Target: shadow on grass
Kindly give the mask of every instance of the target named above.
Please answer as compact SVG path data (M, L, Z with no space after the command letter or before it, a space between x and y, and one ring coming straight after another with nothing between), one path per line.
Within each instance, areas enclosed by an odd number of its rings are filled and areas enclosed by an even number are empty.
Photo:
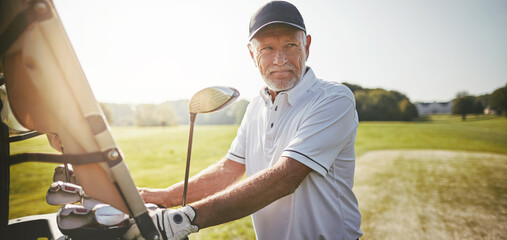
M481 121L495 119L493 118L498 118L498 116L492 115L486 115L480 114L478 115L467 115L465 120L462 119L463 123L464 122Z
M500 117L497 115L472 114L467 115L465 120L463 120L461 115L441 114L435 114L433 115L429 115L419 116L419 117L412 120L414 122L464 122L468 122L481 121L495 119Z
M415 122L426 122L431 121L431 119L430 115L423 115L425 116L421 116L416 118L411 121Z

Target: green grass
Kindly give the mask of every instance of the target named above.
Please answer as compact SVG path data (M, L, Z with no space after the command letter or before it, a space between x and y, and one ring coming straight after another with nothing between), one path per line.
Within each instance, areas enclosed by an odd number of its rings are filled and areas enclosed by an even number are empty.
M428 121L412 122L363 122L359 125L356 147L359 158L356 164L356 178L354 190L358 198L363 219L361 227L364 233L363 239L501 239L507 235L507 165L507 119L490 116L470 116L466 122L457 116L442 115L431 117ZM413 151L389 153L374 151L387 149L409 149ZM420 149L443 150L451 150L456 152L424 151ZM477 154L476 152L497 154Z
M418 122L361 122L358 131L356 142L356 151L359 156L366 151L386 149L434 149L457 150L500 153L507 154L507 119L490 116L469 116L467 121L461 121L461 117L448 115L432 116L431 120Z
M407 151L376 151L365 154L357 164L355 192L358 198L363 220L362 229L364 233L363 239L503 239L507 233L507 175L507 155L442 151L414 150Z
M501 183L507 182L506 162L502 160L485 160L474 158L453 158L443 165L438 157L430 156L426 159L400 157L394 160L358 161L357 166L355 191L357 192L363 219L362 227L365 234L365 239L384 239L374 235L383 233L379 228L385 223L384 213L391 213L396 205L396 200L391 193L400 190L421 211L435 203L462 201L471 193L489 207L486 212L499 212L503 218L494 217L498 224L506 225L505 189ZM430 149L507 154L507 119L487 116L472 116L464 123L459 116L433 116L428 121L410 122L360 122L356 143L357 156L373 150L394 149ZM165 187L183 179L188 135L188 126L176 127L152 127L140 128L132 127L112 128L114 137L126 157L126 162L137 185L144 187ZM56 212L57 208L45 204L45 194L51 182L55 164L39 163L24 163L11 167L10 219L28 215ZM225 155L235 135L238 126L195 126L191 173L195 173L205 168ZM202 230L197 234L191 235L190 239L254 239L250 217L238 221ZM11 144L11 153L42 151L52 151L47 145L47 139L42 136L27 141ZM439 195L445 188L455 186L449 184L463 181L463 186L447 195ZM447 200L438 202L420 201L429 197L443 196ZM396 188L391 188L395 182L413 183ZM421 213L418 226L423 226L425 214ZM441 221L451 224L457 223L450 217ZM382 195L377 198L369 198L371 192ZM439 179L439 188L433 189L435 179ZM481 226L478 222L472 223L470 228ZM371 174L363 174L367 170L372 170ZM475 195L477 189L481 190L480 194ZM477 234L474 238L485 238ZM469 207L473 202L462 205ZM466 176L473 176L464 182ZM485 181L471 181L483 178ZM475 210L486 211L480 207ZM447 166L439 170L438 166ZM449 213L441 212L453 216L457 216Z
M124 152L127 164L130 169L138 169L143 171L131 171L132 176L139 186L161 187L167 187L167 183L181 181L184 177L184 168L188 143L188 126L173 127L133 128L129 127L119 128L113 128L113 134L118 144ZM191 170L191 174L196 173L220 159L226 154L237 130L237 126L195 126L194 133Z

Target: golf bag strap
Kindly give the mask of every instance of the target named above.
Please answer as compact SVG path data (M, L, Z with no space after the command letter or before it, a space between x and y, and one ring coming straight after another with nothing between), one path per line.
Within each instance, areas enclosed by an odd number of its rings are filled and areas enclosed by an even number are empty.
M43 134L35 131L28 131L30 132L25 132L21 134L14 136L10 136L9 138L9 142L16 142L26 140Z
M9 164L13 165L25 162L35 162L58 163L69 163L73 165L78 165L105 162L107 161L107 154L100 152L92 152L94 153L74 154L69 154L61 155L63 154L41 153L23 153L9 156Z
M14 43L23 33L27 29L29 25L35 21L42 21L51 18L52 14L47 3L43 1L33 1L29 7L15 16L14 18L7 27L0 35L0 56L3 56L7 51Z

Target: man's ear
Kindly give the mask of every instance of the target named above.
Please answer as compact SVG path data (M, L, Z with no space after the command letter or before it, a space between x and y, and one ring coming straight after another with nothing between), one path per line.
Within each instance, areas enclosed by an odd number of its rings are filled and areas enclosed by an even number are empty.
M306 37L307 39L305 48L306 56L306 60L308 60L310 52L311 39L311 35L307 35Z
M249 44L248 42L247 47L248 49L251 57L254 63L255 67L257 67L256 61L254 57L254 54L252 50L253 47L250 42Z

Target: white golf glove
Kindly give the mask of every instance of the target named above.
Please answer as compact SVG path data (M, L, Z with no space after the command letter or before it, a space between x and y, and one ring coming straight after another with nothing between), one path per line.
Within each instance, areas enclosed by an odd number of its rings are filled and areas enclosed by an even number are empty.
M185 239L189 234L194 233L199 231L199 227L193 223L193 219L195 218L196 214L194 210L191 206L188 205L184 207L179 209L170 209L160 208L153 211L150 210L150 215L156 226L158 230L162 235L163 239L174 240L178 240ZM125 239L130 240L136 239L139 240L143 239L138 229L137 225L133 224L130 228L124 235Z

